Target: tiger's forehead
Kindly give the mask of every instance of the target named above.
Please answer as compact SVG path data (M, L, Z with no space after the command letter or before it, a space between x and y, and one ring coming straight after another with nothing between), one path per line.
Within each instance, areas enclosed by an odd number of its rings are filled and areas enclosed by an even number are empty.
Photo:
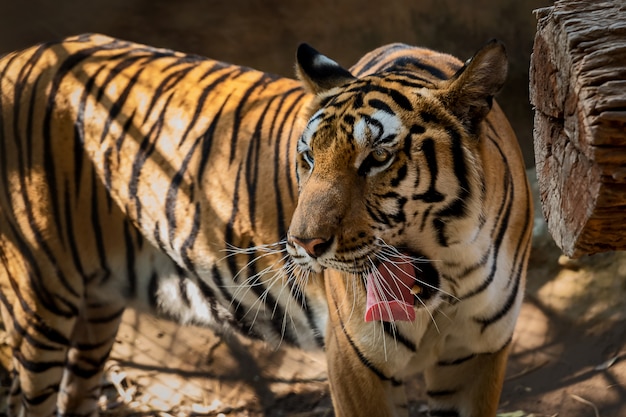
M383 110L377 110L370 115L363 115L354 122L353 136L356 142L362 146L378 146L393 143L401 132L403 128L403 124L400 118L395 114L389 113Z
M305 145L309 145L318 130L332 127L325 124L329 123L344 132L361 147L372 147L384 145L390 145L394 143L403 131L404 125L401 119L398 115L385 110L376 109L368 113L363 111L349 112L338 115L323 108L317 111L310 119L302 135L301 140Z

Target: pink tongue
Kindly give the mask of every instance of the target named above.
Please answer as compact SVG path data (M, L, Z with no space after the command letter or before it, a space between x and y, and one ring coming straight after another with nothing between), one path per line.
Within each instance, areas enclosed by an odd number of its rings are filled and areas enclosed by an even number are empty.
M387 262L381 263L378 267L379 277L374 277L371 273L367 279L367 299L365 317L365 322L378 321L415 321L415 312L413 305L415 297L410 290L415 284L414 269L413 265L405 260L397 259L396 263Z

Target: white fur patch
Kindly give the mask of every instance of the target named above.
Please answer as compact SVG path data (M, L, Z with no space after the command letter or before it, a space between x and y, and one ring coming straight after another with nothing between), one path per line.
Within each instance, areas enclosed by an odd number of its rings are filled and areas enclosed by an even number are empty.
M361 118L354 123L353 130L353 136L357 143L362 146L376 146L379 141L383 140L386 144L393 143L395 138L399 135L403 128L401 120L397 116L381 110L377 110L369 118L378 123L369 123L365 118Z
M374 143L380 140L389 140L392 136L394 137L399 135L403 128L403 124L399 117L381 110L377 110L371 117L381 123L382 128L382 132L374 139Z
M322 109L320 109L311 117L301 136L301 139L298 143L298 152L302 152L308 149L313 135L317 130L320 123L321 123L323 114L322 113Z
M317 55L316 55L313 61L313 66L318 67L326 67L339 66L339 64L335 61L323 55L319 54Z
M365 119L361 118L354 124L353 131L353 136L357 143L362 146L366 146L368 139L368 134L369 128Z

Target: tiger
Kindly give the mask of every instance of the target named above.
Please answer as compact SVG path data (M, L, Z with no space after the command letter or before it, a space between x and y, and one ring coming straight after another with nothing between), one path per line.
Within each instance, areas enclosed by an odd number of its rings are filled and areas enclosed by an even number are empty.
M523 298L532 227L532 205L523 161L515 133L494 98L504 84L508 66L504 44L492 39L466 62L434 50L395 43L370 51L348 70L305 43L297 48L294 80L202 57L95 34L83 34L9 53L0 58L0 310L12 352L12 378L7 407L9 416L97 416L103 369L111 351L123 312L131 305L182 323L207 326L226 336L231 330L278 347L285 345L325 350L329 389L335 416L408 416L409 408L403 381L422 372L430 416L488 417L496 414L514 328Z

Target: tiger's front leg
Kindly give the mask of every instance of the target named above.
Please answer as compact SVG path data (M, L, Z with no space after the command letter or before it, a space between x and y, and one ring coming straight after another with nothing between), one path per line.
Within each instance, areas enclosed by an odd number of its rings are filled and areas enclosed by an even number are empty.
M404 401L404 386L400 383L373 373L363 362L364 358L359 357L351 345L346 333L339 328L329 329L326 341L326 353L331 395L335 414L336 417L354 417L358 416L369 417L399 417L408 415Z
M451 361L440 361L425 371L430 412L431 417L495 417L499 402L510 345L509 343L496 352L471 355Z

